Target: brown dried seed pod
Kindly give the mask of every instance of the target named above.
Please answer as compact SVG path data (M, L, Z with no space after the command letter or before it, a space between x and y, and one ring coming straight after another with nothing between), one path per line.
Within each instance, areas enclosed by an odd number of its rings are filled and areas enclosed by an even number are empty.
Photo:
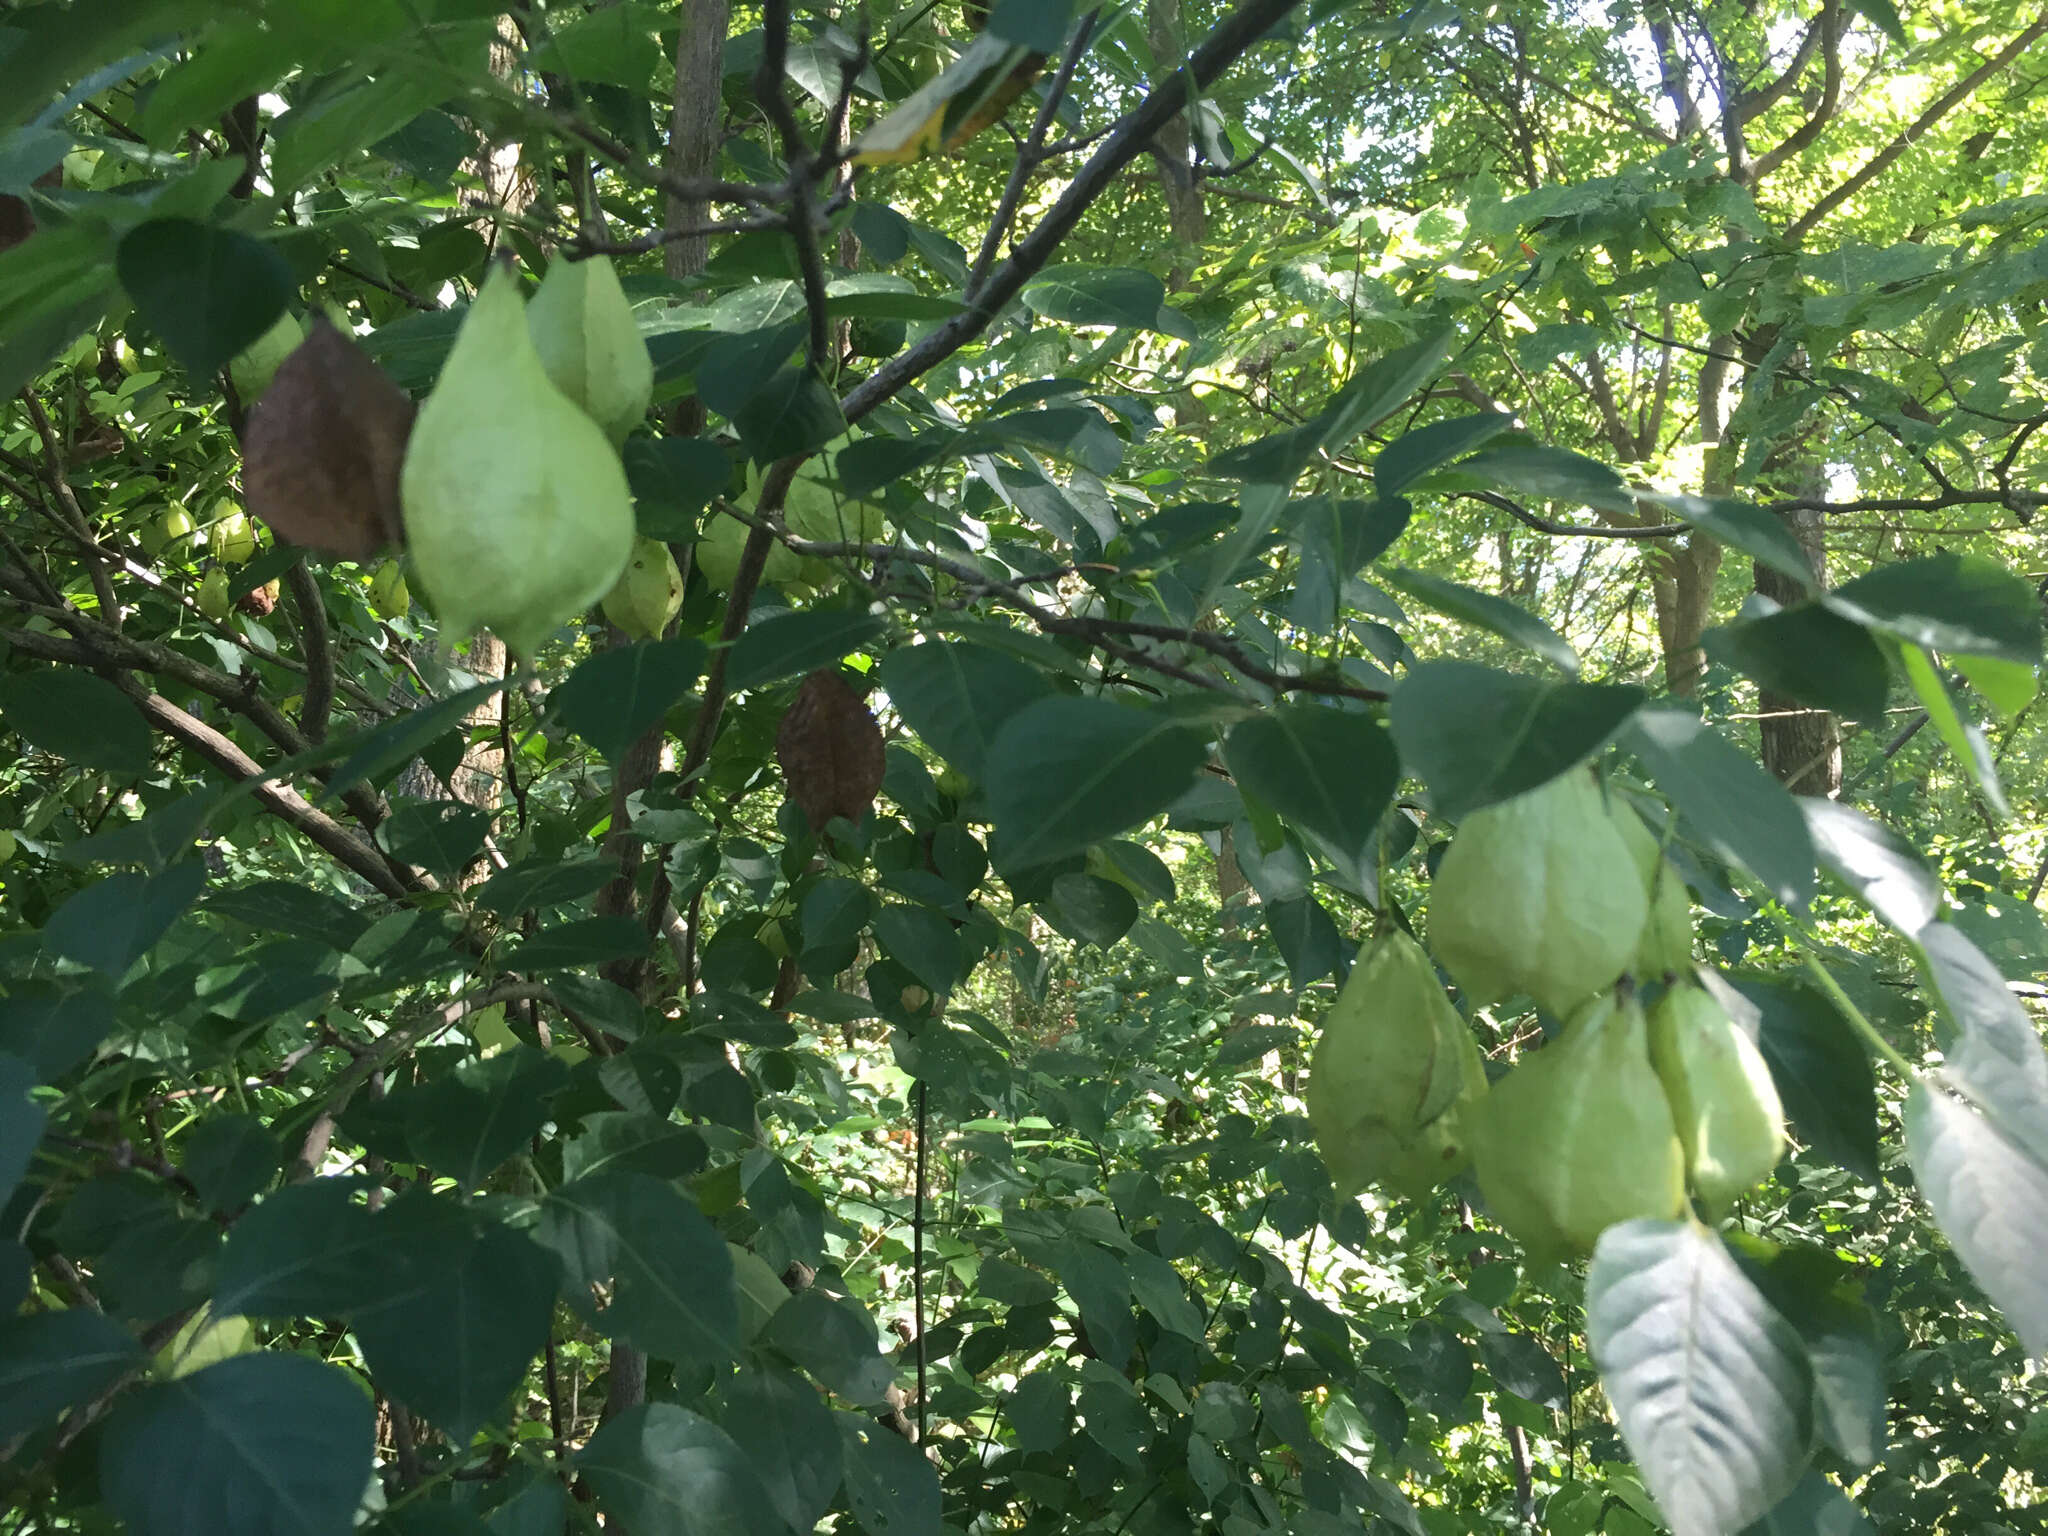
M317 314L306 339L283 363L248 418L243 442L245 507L287 541L349 559L366 560L385 546L404 543L399 504L399 476L416 409L413 402L346 336Z
M833 669L819 669L808 675L778 728L776 752L791 795L813 829L820 832L835 815L857 823L873 803L884 779L885 745L881 731L863 700Z
M234 601L236 608L251 617L258 618L266 617L275 610L281 595L281 583L274 580L244 593Z

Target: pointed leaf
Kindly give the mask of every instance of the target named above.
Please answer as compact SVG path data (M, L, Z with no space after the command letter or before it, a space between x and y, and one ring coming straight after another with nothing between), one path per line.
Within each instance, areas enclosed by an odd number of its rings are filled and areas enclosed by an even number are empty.
M1483 629L1528 650L1555 665L1569 676L1578 677L1581 660L1567 641L1539 617L1517 604L1424 572L1383 566L1376 568L1376 579L1451 617Z
M1048 695L1051 687L1044 675L1014 656L971 642L929 642L892 651L882 662L879 676L892 704L920 738L973 781L985 782L990 750L1002 727L1020 711Z
M614 764L695 686L709 655L700 640L680 636L607 649L581 662L548 696L547 709L556 722L582 737Z
M1811 1372L1798 1334L1760 1295L1713 1233L1692 1222L1630 1221L1603 1232L1588 1273L1587 1339L1625 1439L1675 1536L1730 1536L1768 1511L1796 1484L1807 1463L1813 1434Z
M1283 704L1242 721L1232 729L1225 746L1225 760L1238 784L1315 840L1348 882L1365 891L1376 888L1376 833L1399 779L1400 765L1392 740L1381 725L1361 714L1315 705Z
M1798 801L1821 865L1838 878L1883 921L1908 938L1915 937L1944 907L1942 892L1910 846L1889 829L1857 809L1820 797L1800 797Z
M1001 840L998 862L1008 869L1022 869L1061 857L1141 823L1171 804L1195 778L1208 754L1206 734L1163 715L1095 699L1055 697L1032 704L1013 717L997 736L987 766L986 797Z
M1811 900L1815 886L1815 852L1798 804L1790 793L1751 757L1689 711L1681 708L1658 708L1641 711L1631 723L1624 738L1700 838L1714 853L1748 870L1777 900L1801 909Z
M1389 719L1404 771L1419 774L1430 786L1438 812L1453 820L1488 805L1534 789L1597 752L1644 702L1644 691L1634 686L1547 682L1461 661L1439 661L1413 667L1390 702Z
M1905 1108L1907 1152L1919 1186L1942 1229L1969 1272L2019 1335L2029 1355L2037 1362L2048 1361L2048 1268L2040 1263L2041 1234L2048 1231L2048 1170L1983 1116L1948 1095L1938 1081L1921 1080L1912 1085Z
M141 1349L132 1336L91 1308L77 1307L0 1320L0 1442L12 1441L107 1387L142 1359Z

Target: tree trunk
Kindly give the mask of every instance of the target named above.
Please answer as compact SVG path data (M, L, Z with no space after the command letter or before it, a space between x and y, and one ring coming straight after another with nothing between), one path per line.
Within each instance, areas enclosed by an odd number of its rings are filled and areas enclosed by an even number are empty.
M1192 274L1187 255L1197 249L1206 236L1206 212L1199 183L1195 179L1191 136L1186 112L1177 114L1153 136L1153 153L1159 167L1161 188L1167 208L1169 228L1177 249L1166 281L1170 293L1184 287ZM1184 62L1187 53L1180 0L1146 0L1148 38L1157 69L1162 75Z
M1842 781L1842 745L1838 717L1768 690L1759 690L1761 754L1765 765L1794 793L1829 797L1839 792ZM1809 509L1787 514L1785 524L1805 553L1819 590L1829 586L1826 564L1823 514ZM1803 601L1807 595L1799 583L1759 562L1753 565L1755 592L1785 606ZM1818 495L1818 466L1813 466L1806 478L1811 482L1800 495Z

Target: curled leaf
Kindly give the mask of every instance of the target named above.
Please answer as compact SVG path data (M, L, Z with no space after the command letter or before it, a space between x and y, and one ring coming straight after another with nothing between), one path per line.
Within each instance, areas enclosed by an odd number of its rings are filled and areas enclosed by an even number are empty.
M857 823L873 803L884 779L885 745L881 731L863 700L834 670L820 669L808 675L778 729L776 751L791 795L814 830L821 831L835 815Z
M315 316L306 340L282 363L249 417L243 440L246 509L284 539L307 548L355 560L365 560L385 546L404 542L397 488L415 411L414 403L351 341L322 316Z

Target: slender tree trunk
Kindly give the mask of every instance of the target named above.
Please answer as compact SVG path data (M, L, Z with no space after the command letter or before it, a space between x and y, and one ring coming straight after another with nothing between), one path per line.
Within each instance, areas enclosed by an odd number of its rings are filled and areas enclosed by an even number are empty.
M1206 236L1206 212L1200 184L1195 180L1191 133L1186 112L1175 116L1154 135L1153 149L1176 251L1168 276L1169 292L1184 288L1191 274L1190 259ZM1180 0L1147 0L1146 12L1149 41L1157 69L1163 74L1184 62L1186 47Z
M1761 753L1765 765L1794 793L1828 797L1838 792L1842 782L1842 744L1838 718L1830 712L1810 708L1786 696L1762 689L1759 694ZM1817 511L1803 510L1786 515L1785 524L1805 553L1819 589L1829 585L1826 563L1823 515ZM1755 592L1786 606L1803 600L1807 594L1796 581L1758 562L1753 565ZM1816 496L1821 488L1819 467L1811 464L1801 496Z

